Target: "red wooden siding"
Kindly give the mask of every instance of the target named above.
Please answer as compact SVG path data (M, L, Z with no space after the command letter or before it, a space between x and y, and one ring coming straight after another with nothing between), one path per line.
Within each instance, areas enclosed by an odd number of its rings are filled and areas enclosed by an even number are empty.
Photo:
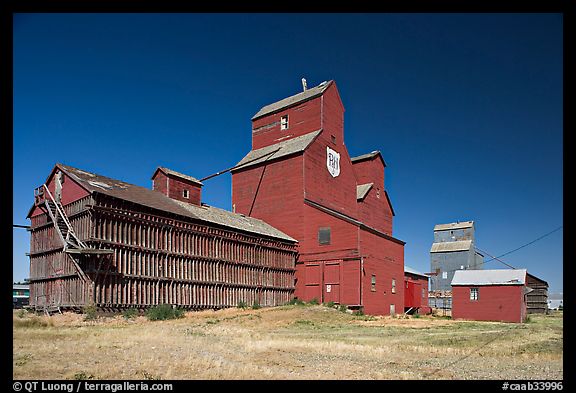
M201 205L201 186L192 182L187 181L181 178L168 175L158 169L153 179L153 189L173 199L197 205ZM189 198L184 198L183 190L188 190L189 194Z
M304 225L303 202L303 192L302 185L303 181L302 156L294 156L284 160L271 162L232 173L232 201L235 212L256 218L261 219L292 237L298 239L302 237Z
M254 120L252 124L252 149L257 149L277 143L282 140L286 140L312 132L321 128L321 97L317 97L307 101L303 102L293 107L285 109L279 112L270 114L258 119ZM288 114L289 128L284 130L280 129L280 118Z
M112 250L112 254L102 258L86 255L79 257L79 266L88 279L84 280L80 277L70 257L66 254L53 224L45 212L31 216L30 271L30 304L35 307L58 306L66 308L81 307L92 302L103 308L143 307L166 303L193 309L233 307L241 301L269 306L285 304L293 297L296 246L291 242L219 227L195 221L98 193L90 194L67 177L62 188L63 208L79 238L91 248Z
M405 273L404 281L405 293L405 302L404 306L405 310L409 309L410 307L414 307L418 308L418 313L427 313L431 311L428 300L428 280L427 278Z
M304 154L305 161L304 176L304 180L305 194L306 198L327 207L352 217L357 217L356 188L356 181L348 153L345 146L341 142L333 145L327 131L323 131L316 139L306 150ZM340 174L336 177L332 177L327 168L327 146L340 154Z
M89 192L81 186L75 181L67 175L63 174L64 181L62 185L61 200L62 205L66 205L85 197L89 195ZM55 175L51 175L46 184L53 196L55 196ZM31 217L45 213L40 208L36 207L32 212Z
M526 304L523 285L494 285L492 286L452 286L452 319L461 319L512 322L524 322L526 314ZM470 288L479 288L478 300L470 300Z
M331 84L322 95L322 122L321 127L325 132L325 138L330 141L332 136L336 137L336 146L344 146L344 108L339 95L335 81Z
M296 266L294 296L307 301L314 299L360 307L370 314L388 314L393 303L397 313L404 311L404 278L403 243L369 231L359 221L386 234L392 234L392 212L384 193L384 181L383 166L380 160L354 168L344 142L344 109L336 86L333 82L321 96L253 121L252 146L256 149L322 129L317 138L301 153L262 165L256 165L232 172L232 192L235 211L261 219L298 240L299 257ZM373 190L363 203L357 203L358 172L361 180L370 179L380 191L380 199ZM327 169L327 147L340 154L340 174L334 178ZM330 244L318 244L318 228L330 228ZM289 119L289 129L280 131L280 117L287 114ZM370 290L370 274L377 274L376 292ZM392 278L396 281L396 293L391 292Z
M389 314L390 310L390 305L394 305L395 313L402 313L404 309L404 260L403 245L388 240L365 230L360 230L360 251L363 258L362 293L362 299L364 307L364 311L368 314ZM371 276L376 275L376 291L371 291ZM392 280L395 279L395 293L392 292Z

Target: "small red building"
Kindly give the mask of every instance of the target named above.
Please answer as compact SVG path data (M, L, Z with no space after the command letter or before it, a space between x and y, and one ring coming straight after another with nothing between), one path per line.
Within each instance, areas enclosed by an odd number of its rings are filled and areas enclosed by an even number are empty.
M315 300L347 305L351 308L362 308L366 314L393 314L404 311L404 242L394 237L392 231L394 211L384 184L384 172L386 165L380 152L376 151L351 158L344 142L344 108L334 81L329 81L261 108L252 119L252 149L232 170L232 193L233 211L260 219L298 240L299 250L295 278L295 297L306 301Z
M519 323L524 322L527 312L526 294L531 290L526 287L526 279L527 271L523 269L516 269L512 270L457 270L452 281L452 319L463 319L489 321L514 322Z
M405 265L404 270L404 311L408 313L429 314L431 311L428 301L429 278L427 275Z

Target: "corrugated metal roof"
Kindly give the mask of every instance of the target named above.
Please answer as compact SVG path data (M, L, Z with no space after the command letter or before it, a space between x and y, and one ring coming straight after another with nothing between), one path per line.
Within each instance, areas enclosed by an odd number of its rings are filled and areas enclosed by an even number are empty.
M250 151L232 170L232 171L245 168L251 166L267 161L303 151L308 147L321 132L323 130L320 130L290 139L282 141L273 145Z
M472 245L472 240L463 240L461 241L441 242L437 243L433 243L430 251L431 253L442 252L466 251L471 249Z
M333 81L332 80L328 81L324 81L317 86L306 90L302 92L265 106L260 109L251 119L254 120L265 115L278 111L285 108L296 104L313 98L320 95L331 85Z
M444 224L439 224L434 227L434 231L445 230L461 229L473 227L474 223L474 221L463 221L465 222L460 222Z
M404 272L407 273L424 277L428 278L428 275L425 274L410 267L406 265L404 267Z
M526 269L505 269L497 270L458 270L456 271L452 280L451 285L524 285L526 281Z
M160 192L99 175L61 164L56 164L60 169L80 184L90 192L96 192L159 210L202 221L220 225L235 229L281 239L292 241L296 240L263 221L206 205L198 206L171 199Z
M199 180L195 178L175 171L165 167L158 167L156 171L160 170L167 174L184 179L198 184L203 185Z
M373 183L366 183L368 184L357 185L357 200L361 200L364 199L367 194L372 187L373 185Z

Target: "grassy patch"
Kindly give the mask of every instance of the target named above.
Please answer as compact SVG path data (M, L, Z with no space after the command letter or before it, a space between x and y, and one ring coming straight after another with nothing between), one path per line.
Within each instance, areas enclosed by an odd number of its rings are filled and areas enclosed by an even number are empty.
M124 310L122 314L125 319L131 319L135 318L139 315L139 311L135 308L129 308L125 310Z
M92 305L88 305L83 308L84 320L87 321L92 320L96 320L98 316L97 313L97 308L95 305L91 304Z
M162 304L157 306L150 308L146 313L147 318L152 321L163 320L176 319L184 317L184 310L178 308L174 308L167 304Z
M45 320L36 316L32 316L34 317L23 319L13 319L13 326L16 328L44 328L54 326L52 319Z
M239 301L237 305L237 308L246 309L248 308L248 304L244 301Z
M85 372L79 372L74 374L74 380L91 380L95 378L94 375L90 374L86 374Z

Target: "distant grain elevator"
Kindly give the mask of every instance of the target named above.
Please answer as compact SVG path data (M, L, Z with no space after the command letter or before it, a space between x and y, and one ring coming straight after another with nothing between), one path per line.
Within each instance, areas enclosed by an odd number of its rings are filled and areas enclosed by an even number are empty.
M431 277L431 291L451 291L451 282L455 272L459 270L474 270L483 269L483 255L476 251L475 246L475 229L473 220L453 223L436 225L434 228L434 242L430 250L431 271L433 274Z

